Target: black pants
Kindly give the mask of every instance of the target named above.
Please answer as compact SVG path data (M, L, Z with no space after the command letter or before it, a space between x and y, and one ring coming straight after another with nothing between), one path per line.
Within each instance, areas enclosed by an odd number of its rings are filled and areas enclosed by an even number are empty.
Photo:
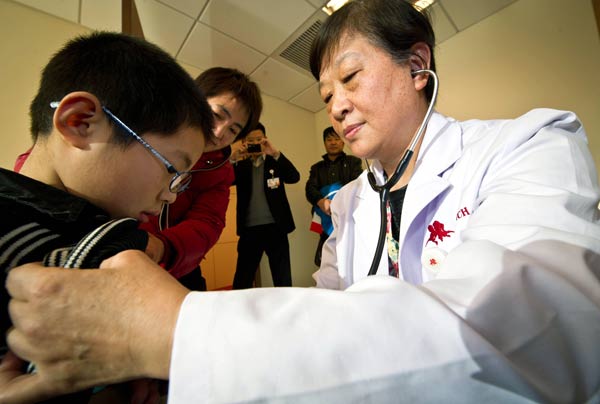
M252 287L256 271L264 252L266 252L268 258L274 286L292 286L290 258L288 236L274 224L255 226L245 228L239 239L237 248L238 254L236 269L233 284L233 289L243 289Z
M315 255L314 262L317 267L320 267L321 263L322 249L325 242L328 238L329 236L327 233L323 232L320 235L319 241L316 250Z

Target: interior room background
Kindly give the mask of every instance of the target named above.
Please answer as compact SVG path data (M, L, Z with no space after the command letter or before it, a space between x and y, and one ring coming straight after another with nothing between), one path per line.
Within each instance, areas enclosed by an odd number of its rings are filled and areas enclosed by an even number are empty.
M600 40L592 0L516 0L497 12L440 43L436 50L436 55L440 84L440 95L436 107L438 111L458 119L482 118L513 118L535 107L545 107L575 111L584 123L596 165L600 167ZM41 69L56 50L71 37L87 33L91 29L9 0L0 0L0 119L1 125L0 166L11 170L16 156L30 147L28 106L37 88ZM316 269L313 263L313 255L318 236L309 231L310 207L304 196L304 187L311 165L323 155L322 129L330 124L324 110L311 112L263 93L264 111L262 119L274 144L284 152L297 167L303 177L298 184L286 186L297 228L290 236L293 281L296 286L313 286L311 275ZM272 285L268 266L264 259L261 265L262 286ZM183 65L193 77L201 70Z

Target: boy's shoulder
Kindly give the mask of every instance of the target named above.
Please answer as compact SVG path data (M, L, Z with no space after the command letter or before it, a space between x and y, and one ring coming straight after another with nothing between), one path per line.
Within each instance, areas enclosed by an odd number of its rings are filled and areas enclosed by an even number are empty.
M41 260L50 250L74 244L83 236L109 219L108 215L103 211L85 200L25 176L0 168L0 214L2 218L0 222L0 270L6 270L23 263Z
M82 221L92 221L94 226L109 220L107 213L86 200L49 185L23 175L4 169L0 168L0 205L5 216L9 212L28 212L36 218L45 217L52 221L65 224L75 224Z

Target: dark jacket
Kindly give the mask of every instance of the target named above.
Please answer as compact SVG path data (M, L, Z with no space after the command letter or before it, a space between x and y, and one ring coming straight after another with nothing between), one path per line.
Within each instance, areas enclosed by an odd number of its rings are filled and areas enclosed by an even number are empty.
M272 157L267 155L264 162L264 190L271 213L277 224L281 229L287 233L293 232L295 226L292 214L285 190L285 183L290 184L297 183L300 179L300 174L291 162L281 152L277 161ZM248 159L238 162L234 165L235 177L235 181L237 192L237 208L236 212L237 222L237 234L241 235L245 227L246 220L252 189L252 159ZM266 180L270 178L280 178L280 185L276 188L269 188Z
M16 266L36 261L44 261L48 265L62 265L61 257L82 265L73 264L69 267L97 268L102 260L126 249L143 249L147 243L147 233L138 230L138 221L131 219L125 227L119 227L119 233L109 232L110 238L101 239L105 233L95 232L96 237L85 237L99 227L113 223L105 212L83 199L25 176L0 168L0 207L5 215L0 223L0 270L2 285L0 289L0 315L1 322L0 355L6 352L5 333L10 324L7 308L9 297L4 285L8 271ZM91 394L91 389L81 392L55 398L44 403L87 403Z
M306 184L305 191L306 197L309 202L314 207L323 196L320 190L323 186L339 182L344 185L358 177L363 171L361 160L354 156L350 156L343 153L332 162L326 154L322 156L322 160L311 166L309 179Z

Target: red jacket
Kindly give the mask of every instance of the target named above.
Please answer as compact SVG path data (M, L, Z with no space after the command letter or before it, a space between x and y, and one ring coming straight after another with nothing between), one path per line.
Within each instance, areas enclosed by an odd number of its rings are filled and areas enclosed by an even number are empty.
M29 156L32 150L30 147L27 151L19 155L16 159L14 165L13 171L18 173Z
M202 154L192 170L205 169L217 166L223 163L223 165L211 171L195 172L191 183L188 189L177 197L176 201L169 206L168 227L161 232L159 226L157 217L152 217L149 223L142 224L141 228L152 233L162 240L165 246L165 251L162 264L174 277L179 278L194 270L208 251L212 248L219 238L225 225L225 216L229 201L230 187L234 180L234 170L228 160L228 154L222 150Z

